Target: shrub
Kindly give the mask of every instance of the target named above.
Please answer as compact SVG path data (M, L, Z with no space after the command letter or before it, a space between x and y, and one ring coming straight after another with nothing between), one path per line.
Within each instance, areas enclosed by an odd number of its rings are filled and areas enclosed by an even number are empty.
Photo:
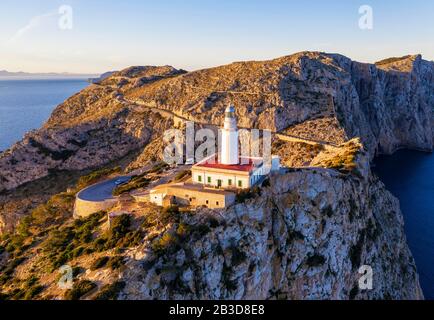
M32 299L39 294L45 289L45 287L41 285L37 285L30 287L25 293L23 298L25 299L23 300L30 300Z
M193 235L194 239L198 240L200 239L211 231L210 227L208 225L204 224L200 224L192 227L191 228L191 232Z
M163 209L161 219L162 217L162 223L165 224L171 223L175 223L179 222L180 218L180 214L179 207L177 206L171 206Z
M23 257L19 257L9 261L6 266L2 271L2 273L8 276L14 273L16 267L23 263L23 262L27 259Z
M306 264L310 267L316 267L320 266L324 264L326 260L324 256L318 254L314 254L314 255L309 257L306 262Z
M358 139L354 139L340 146L340 151L329 158L321 162L327 168L335 169L343 173L349 173L353 172L357 168L356 161L358 155L362 149L362 145Z
M77 186L76 185L77 190L80 190L94 183L98 182L101 178L106 177L112 174L118 173L122 172L120 167L116 167L114 168L104 168L93 172L85 176L81 177L78 181Z
M325 215L330 218L331 216L332 218L334 211L333 213L333 209L331 205L329 205L322 210L322 215Z
M109 285L105 285L97 295L95 299L96 300L117 300L119 293L125 286L125 282L121 281L118 281L114 283Z
M247 189L239 191L236 196L236 202L238 203L242 203L249 199L255 198L257 196L261 194L260 188L257 186L255 186L255 187L251 189Z
M107 239L105 238L97 238L93 243L92 247L94 251L99 252L100 252L104 251L106 247Z
M81 274L85 272L85 269L79 266L74 266L72 269L72 273L74 278Z
M63 221L66 217L70 217L72 212L75 199L75 194L73 193L64 192L53 196L44 204L40 205L34 209L31 213L31 220L34 225L39 226L43 226L55 224L57 220L57 222Z
M363 246L365 239L365 234L362 232L359 239L357 243L350 248L350 253L349 251L350 259L354 270L355 269L360 267L362 251L363 250Z
M109 261L109 257L105 256L103 256L94 261L90 268L93 271L101 268L105 266L106 266L107 262Z
M68 300L78 300L83 296L91 291L96 288L96 284L88 280L81 280L81 281L74 283L73 287L72 289L67 291L65 295L65 299Z
M98 212L84 219L76 220L72 226L65 227L51 231L48 238L43 245L44 251L48 254L48 258L51 263L51 269L53 270L58 268L70 260L78 257L84 254L90 253L86 244L92 240L92 235L96 227L101 224L101 218L105 216L105 212Z
M141 244L144 237L144 236L141 230L135 230L137 231L128 232L118 243L119 248L126 248L133 247L137 246Z
M159 162L161 163L156 164L152 169L147 172L150 173L159 173L164 172L162 171L170 166L168 164L164 162Z
M118 196L122 194L127 193L133 190L139 189L140 188L144 188L148 186L151 180L146 177L147 176L141 175L139 176L133 177L129 182L123 185L121 185L117 187L113 190L113 194L114 196Z
M185 170L180 172L175 176L174 180L177 181L179 181L184 178L188 176L191 176L192 173L191 170Z
M405 55L407 56L397 57L393 57L378 61L379 62L375 62L375 65L379 66L399 61L406 59L410 57L410 55Z
M222 271L222 279L223 283L227 290L231 292L236 290L238 286L236 281L231 279L232 270L228 267L229 266L224 265Z
M232 266L237 266L244 262L244 260L245 262L247 257L245 253L238 248L238 246L234 245L233 244L230 248L231 252L232 252L231 263Z
M115 257L110 257L107 263L107 266L114 270L121 268L125 264L124 259L124 257L120 256L113 256Z
M72 258L76 258L81 256L84 253L85 249L83 246L79 246L81 247L78 247L73 250L72 250L71 254Z
M191 231L191 227L188 225L184 223L181 223L178 227L176 233L181 239L186 238Z
M354 300L359 292L359 290L358 285L355 285L351 290L349 294L349 300Z
M176 235L169 233L171 232L167 232L160 238L155 240L152 244L152 248L154 252L158 255L173 251L175 250L179 243L179 237Z
M116 217L112 220L112 222L111 227L108 233L107 238L107 242L105 247L106 249L110 249L116 247L119 241L129 232L129 228L131 224L131 219L130 215L121 215Z

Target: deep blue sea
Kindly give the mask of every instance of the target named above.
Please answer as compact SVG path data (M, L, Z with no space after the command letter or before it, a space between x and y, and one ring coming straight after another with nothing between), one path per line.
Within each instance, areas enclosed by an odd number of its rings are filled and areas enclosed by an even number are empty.
M434 300L434 154L430 154L413 151L401 150L390 156L383 156L377 159L375 170L386 186L395 196L399 198L405 221L405 229L409 245L416 262L421 283L422 288L426 299Z
M14 143L20 140L27 131L38 128L47 120L55 107L62 102L88 85L85 79L64 79L42 80L0 80L0 151L8 148Z

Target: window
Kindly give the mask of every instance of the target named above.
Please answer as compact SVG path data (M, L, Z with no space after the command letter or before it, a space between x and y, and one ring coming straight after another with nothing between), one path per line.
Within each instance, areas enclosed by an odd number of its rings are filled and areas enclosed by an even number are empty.
M242 188L242 182L240 179L238 182L238 187Z
M209 204L209 200L206 200L206 204L208 205Z
M232 186L232 179L229 179L228 181L228 185L231 186Z
M216 203L217 207L219 204L218 200Z
M209 185L210 184L212 180L211 181L211 177L208 177L207 182L208 180Z
M202 182L202 176L198 176L198 182Z
M218 187L222 187L222 180L220 179L218 179L217 182Z

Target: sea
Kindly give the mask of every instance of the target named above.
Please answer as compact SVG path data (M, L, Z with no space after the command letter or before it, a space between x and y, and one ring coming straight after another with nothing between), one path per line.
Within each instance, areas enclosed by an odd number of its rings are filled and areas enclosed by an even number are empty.
M49 117L54 108L71 96L90 84L84 79L12 79L8 78L4 79L0 79L0 151L4 151L10 147L16 142L20 141L25 133L31 130L39 128Z
M374 170L388 188L400 201L405 221L405 231L409 245L416 262L422 288L426 299L434 299L434 154L425 153L414 151L401 150L390 156L381 156L375 162ZM27 131L38 128L46 121L55 107L66 99L89 85L86 79L82 79L6 80L0 79L0 151L5 150L21 139Z
M422 288L426 299L434 300L434 154L415 151L401 150L390 156L381 156L376 160L374 170L385 184L388 190L399 199L405 222L405 231L410 249L416 262Z

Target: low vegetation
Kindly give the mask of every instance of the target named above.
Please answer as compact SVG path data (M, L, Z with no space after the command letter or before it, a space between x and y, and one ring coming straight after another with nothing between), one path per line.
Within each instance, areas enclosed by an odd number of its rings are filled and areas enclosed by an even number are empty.
M120 173L122 168L118 167L114 167L116 168L104 168L93 172L88 175L81 177L78 182L76 188L76 190L80 190L99 181L103 178L107 177L111 175Z
M64 297L67 300L78 300L93 290L97 287L97 285L91 281L87 280L81 280L79 281L74 283L72 289L67 291Z
M57 194L53 196L44 204L40 205L31 211L30 215L23 218L18 224L14 233L4 235L0 244L12 257L17 256L29 248L36 238L44 236L47 232L47 229L62 225L66 221L71 218L76 194L80 190L112 174L120 172L120 167L108 168L98 170L80 178L74 188L69 189L68 191Z
M94 300L117 300L118 296L120 292L125 286L125 282L121 281L118 281L112 284L105 285L97 295Z
M341 145L339 150L330 153L328 157L324 157L319 164L327 168L334 169L340 171L344 173L349 173L354 172L357 167L357 157L362 149L362 145L358 139L354 139L342 145Z
M310 267L315 267L322 266L326 261L325 257L319 254L314 254L307 259L306 264Z
M147 173L141 175L133 177L130 181L124 184L117 187L113 190L113 194L114 196L118 196L122 194L130 192L130 191L138 189L147 187L151 181L152 180L147 177Z
M152 180L150 176L152 174L160 174L170 166L164 162L160 162L154 166L154 167L140 175L133 176L130 181L124 184L117 187L113 190L113 195L118 196L129 192L136 189L145 188L149 185Z
M261 192L261 189L257 186L254 187L249 189L247 189L238 191L236 195L236 202L239 203L244 203L245 201L256 197L256 196L260 196Z
M102 268L106 266L108 261L109 261L109 257L105 256L99 258L94 261L90 268L93 271Z
M174 181L176 182L180 181L187 177L190 177L192 174L191 170L185 170L180 172L175 176Z
M407 59L411 56L409 55L405 55L407 56L397 57L393 57L382 60L379 61L375 63L377 66L384 65L399 61Z

